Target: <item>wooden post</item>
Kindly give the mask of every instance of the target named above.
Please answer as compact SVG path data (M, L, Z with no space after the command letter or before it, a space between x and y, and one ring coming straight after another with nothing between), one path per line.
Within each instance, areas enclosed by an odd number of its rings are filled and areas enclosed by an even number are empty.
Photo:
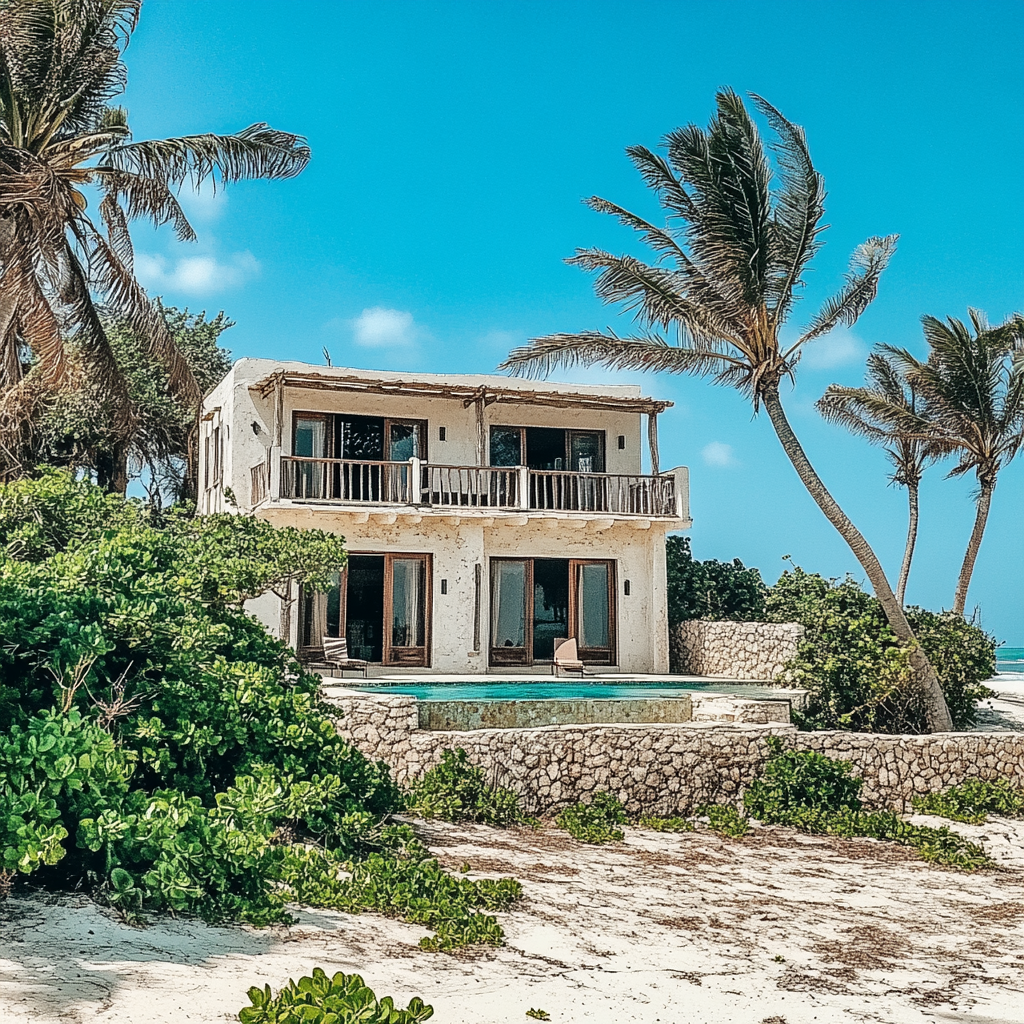
M659 475L659 459L657 425L657 413L653 411L648 413L648 438L650 451L651 469L652 475Z
M484 418L485 408L485 397L483 389L475 400L476 416L476 429L477 433L476 446L477 466L483 466L486 464L486 435Z

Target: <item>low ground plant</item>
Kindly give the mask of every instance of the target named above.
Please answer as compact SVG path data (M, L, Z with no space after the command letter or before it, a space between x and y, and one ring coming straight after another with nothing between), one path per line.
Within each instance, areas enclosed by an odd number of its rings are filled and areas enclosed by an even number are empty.
M498 827L507 827L532 821L521 809L518 795L510 789L488 784L483 769L470 764L465 749L443 749L440 763L427 771L410 789L407 800L408 810L425 819L439 819L451 822L468 821Z
M989 813L1005 817L1024 817L1024 789L1014 787L1004 780L994 781L970 780L960 785L952 787L942 792L913 798L914 809L919 813L935 815L962 822L980 824L986 821Z
M949 829L913 825L891 811L864 811L859 794L863 782L853 776L849 762L833 759L811 751L784 750L777 737L770 737L771 754L761 777L748 788L744 800L748 815L765 824L786 825L811 834L826 834L849 838L864 837L893 842L914 848L923 859L948 866L969 870L988 866L990 861L982 849Z
M265 988L251 987L248 992L250 1005L240 1010L237 1018L244 1024L357 1024L420 1024L433 1016L433 1008L417 997L413 998L405 1009L398 1009L390 996L379 1000L359 975L346 975L340 972L329 978L321 968L315 968L311 976L302 977L298 982L290 981L275 997L268 984Z
M625 809L617 797L607 791L596 791L589 803L579 802L561 810L556 818L556 826L565 830L578 841L590 844L598 844L622 840L625 836L620 826L626 824L627 820Z
M708 825L713 831L730 838L740 838L748 833L749 827L749 821L732 804L716 804L703 807L696 811L696 817L707 817Z
M662 817L644 814L639 816L636 822L637 827L659 832L688 832L694 830L694 824L686 818L677 816L671 817Z

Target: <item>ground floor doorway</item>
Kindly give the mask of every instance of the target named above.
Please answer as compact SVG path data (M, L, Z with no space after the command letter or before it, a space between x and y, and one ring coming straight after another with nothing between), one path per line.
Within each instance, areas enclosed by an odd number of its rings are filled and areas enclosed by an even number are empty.
M323 637L346 637L350 657L384 665L426 667L430 666L431 578L430 554L350 553L346 569L335 577L335 583L326 594L303 594L300 645L311 653L322 647Z
M489 663L493 666L529 665L552 661L555 639L575 637L581 660L598 664L614 664L616 659L615 634L615 563L609 560L555 559L546 558L526 559L491 559L491 640Z

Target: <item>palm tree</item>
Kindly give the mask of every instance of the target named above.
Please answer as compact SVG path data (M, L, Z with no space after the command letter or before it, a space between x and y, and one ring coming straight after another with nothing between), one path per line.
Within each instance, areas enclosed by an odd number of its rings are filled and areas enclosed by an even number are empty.
M802 348L840 325L852 325L876 295L879 277L895 251L896 236L870 238L854 252L844 288L824 304L792 345L782 345L779 336L803 284L803 274L820 246L825 193L823 180L812 164L803 130L758 96L751 97L774 131L778 187L772 188L773 169L757 128L737 93L725 89L717 94L717 110L706 131L693 124L674 131L664 138L667 159L639 145L626 150L667 213L666 227L659 227L611 202L595 197L587 203L637 231L657 255L653 264L595 249L580 250L567 262L598 273L596 292L606 302L621 302L634 313L642 329L630 338L596 331L545 336L513 351L502 367L518 373L547 373L556 365L601 364L614 368L712 375L717 383L732 385L751 398L755 412L763 405L794 468L815 501L851 547L867 575L895 633L908 644L912 672L919 687L929 729L950 730L951 721L935 671L921 649L872 549L824 486L790 426L779 397L781 380L793 377Z
M816 406L826 420L837 423L883 447L893 467L890 482L907 488L909 509L907 538L896 593L896 600L903 606L917 537L919 516L919 486L925 467L940 455L938 448L919 430L928 424L921 418L918 399L912 386L898 367L883 352L872 352L867 359L867 386L849 387L831 384Z
M962 617L973 571L984 533L999 471L1015 457L1024 442L1024 362L1012 359L1015 346L1019 349L1024 339L1024 319L1017 314L1001 326L991 328L982 312L970 309L971 328L951 316L945 323L929 315L921 318L929 350L927 362L921 362L903 349L889 349L924 404L923 415L907 418L903 426L931 439L932 446L959 458L949 476L961 476L973 470L978 483L975 520L955 590L953 612Z
M137 24L141 0L0 0L0 462L7 475L20 472L40 403L86 378L103 389L111 434L125 441L137 419L99 314L98 303L144 338L150 353L167 368L171 392L189 408L198 409L201 390L162 317L135 278L129 222L142 216L156 225L172 224L180 241L196 237L175 196L182 186L211 180L215 186L246 178L281 178L298 174L309 160L310 151L303 138L257 123L233 135L202 134L164 140L132 141L125 110L111 103L126 85L126 69L121 56ZM123 443L107 464L96 467L102 482L116 490L125 488ZM87 186L99 192L97 208L103 231L88 214Z

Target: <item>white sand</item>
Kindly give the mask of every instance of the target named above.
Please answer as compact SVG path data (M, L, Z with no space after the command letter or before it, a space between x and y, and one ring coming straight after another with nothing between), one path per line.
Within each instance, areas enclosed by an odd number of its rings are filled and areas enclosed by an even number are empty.
M437 1024L527 1022L527 1008L544 1008L555 1022L661 1022L762 1024L844 1021L1018 1023L1024 1021L1024 822L995 821L963 831L986 839L1001 869L968 875L932 867L890 844L805 837L784 829L758 829L741 842L702 832L674 836L630 830L625 843L585 848L555 830L507 833L442 825L418 826L437 854L453 868L469 861L472 875L516 874L524 884L527 899L516 912L502 916L509 944L501 949L449 955L424 953L415 946L424 929L372 916L303 911L301 924L287 929L212 928L197 922L162 920L144 929L130 928L85 899L21 896L0 909L0 1022L116 1022L148 1024L233 1021L250 984L277 986L316 967L361 973L378 995L421 996L434 1005Z

